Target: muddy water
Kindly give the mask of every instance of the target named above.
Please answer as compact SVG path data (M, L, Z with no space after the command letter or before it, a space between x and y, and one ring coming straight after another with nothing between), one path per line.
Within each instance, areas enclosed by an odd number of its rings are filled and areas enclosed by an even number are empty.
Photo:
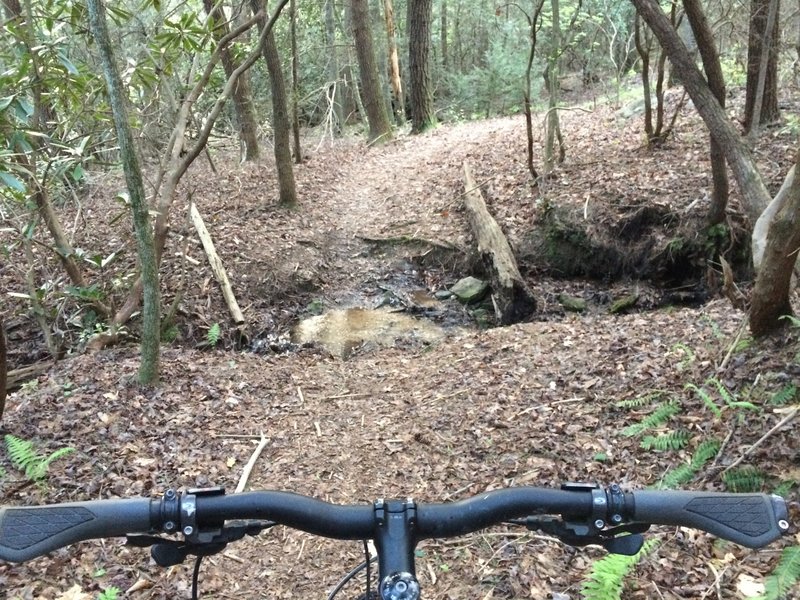
M317 343L336 356L345 358L363 344L373 344L388 347L398 344L428 344L441 340L445 335L444 329L427 320L415 318L405 313L380 309L374 310L358 308L332 310L320 315L303 320L294 329L292 338L295 343Z

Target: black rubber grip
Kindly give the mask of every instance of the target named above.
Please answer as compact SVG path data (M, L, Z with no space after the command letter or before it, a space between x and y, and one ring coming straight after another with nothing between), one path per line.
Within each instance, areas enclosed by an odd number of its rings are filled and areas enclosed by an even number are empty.
M633 519L637 522L690 527L702 530L722 538L750 548L760 548L778 539L788 529L788 513L784 499L778 496L762 494L733 494L706 492L674 491L637 491L633 493L634 501Z
M128 533L144 533L150 531L150 500L143 498L79 502L37 507L10 507L0 508L0 560L15 562L26 561L73 543L94 538L123 536Z

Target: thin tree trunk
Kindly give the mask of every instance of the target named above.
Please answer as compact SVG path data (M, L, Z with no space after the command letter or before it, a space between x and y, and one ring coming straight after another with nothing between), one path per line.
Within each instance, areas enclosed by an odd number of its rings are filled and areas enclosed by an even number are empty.
M700 52L709 86L721 107L725 108L725 81L712 31L699 0L683 0L684 9L693 32ZM711 226L725 222L729 190L727 168L723 151L718 142L711 135L710 140L710 157L713 187L708 217L708 222Z
M279 200L282 205L291 207L297 205L297 200L291 153L291 125L288 112L285 86L281 63L273 32L269 31L263 39L262 52L269 71L273 110L274 152L275 156L279 187ZM251 0L251 4L254 14L262 8L262 2L258 0ZM258 25L259 31L263 31L267 20L261 19Z
M2 420L6 402L7 392L7 351L5 334L3 321L0 315L0 424Z
M336 21L334 11L334 0L327 0L325 4L325 20L326 42L328 50L328 80L329 91L332 88L331 100L332 104L331 108L334 118L333 128L336 132L340 131L344 124L345 117L344 113L343 86L340 81L338 50L336 43L335 26Z
M650 78L650 40L648 35L642 31L641 19L637 16L635 19L635 45L641 60L642 66L642 80L644 111L644 127L648 142L653 138L654 131L652 113L651 91Z
M300 140L299 107L298 108L299 96L299 58L297 42L296 21L297 16L296 5L296 0L290 0L290 25L292 60L292 121L293 143L293 153L295 161L299 165L302 161L302 154Z
M441 55L442 70L446 73L448 70L448 25L447 20L448 14L448 9L447 0L442 0L440 20L440 33Z
M766 87L766 83L770 60L773 53L772 47L774 38L773 32L777 23L777 14L779 10L779 0L770 0L765 30L761 45L761 52L758 69L758 74L755 94L752 111L753 115L762 115L765 102ZM761 118L754 118L750 119L747 135L748 142L752 144L758 137L761 122Z
M370 142L391 140L392 130L381 91L380 79L376 62L367 0L351 0L351 17L355 47L360 73L362 97L369 126L369 138Z
M257 122L252 97L252 92L247 73L242 73L237 80L232 93L232 101L239 131L240 140L244 146L243 159L247 161L257 160L260 154L257 136ZM217 43L226 36L230 34L230 26L217 0L203 0L203 4L207 14L214 23L212 33ZM222 62L225 74L229 78L239 65L229 46L226 45L220 48L220 61Z
M719 143L742 193L743 207L753 224L769 202L770 196L750 152L722 108L665 14L655 0L631 0L639 13L648 24L668 54L672 64L679 76L699 113L712 135Z
M405 102L401 77L395 27L394 12L392 0L384 0L384 16L386 28L388 48L390 77L393 99L393 111L396 123L401 126L405 121Z
M776 17L771 30L766 26L771 10L772 0L751 0L750 22L748 46L746 94L745 101L744 124L744 130L749 131L753 122L757 121L759 125L777 120L779 113L777 97L777 68L780 25ZM767 62L765 83L763 92L758 95L758 83L762 72L761 67L763 57ZM754 117L756 100L760 95L762 99L762 105L758 116ZM779 15L779 5L775 9Z
M551 52L545 72L545 79L549 95L548 106L544 162L544 177L549 176L554 169L555 161L555 141L559 125L558 103L559 99L559 61L561 50L561 34L560 23L559 0L551 0L552 19Z
M143 301L141 347L141 362L139 372L139 382L146 385L156 383L159 373L160 321L160 300L157 261L142 177L128 119L126 102L127 94L115 65L105 17L105 10L101 0L87 0L90 28L99 51L105 77L124 171L132 208L143 287Z

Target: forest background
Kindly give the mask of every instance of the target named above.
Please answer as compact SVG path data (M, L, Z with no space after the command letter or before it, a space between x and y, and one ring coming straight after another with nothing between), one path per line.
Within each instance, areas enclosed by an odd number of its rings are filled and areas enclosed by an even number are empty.
M647 281L672 303L700 304L721 294L746 315L753 341L775 333L759 351L790 357L772 370L776 387L768 396L788 405L797 398L790 282L800 240L800 183L793 178L798 124L795 92L800 71L800 13L786 2L537 0L527 3L439 0L321 2L98 2L5 0L0 63L0 178L4 296L0 316L12 344L0 336L0 418L7 394L66 356L140 342L139 382L157 384L162 344L243 350L262 340L277 353L291 346L271 338L301 315L316 311L325 261L304 260L316 242L287 233L292 249L259 268L258 285L248 286L241 272L229 291L251 300L243 312L228 295L209 310L187 292L188 221L207 190L234 177L248 185L245 201L209 203L202 209L228 241L239 239L223 225L245 204L255 222L257 211L271 211L277 228L324 203L325 191L304 196L302 184L317 157L335 162L343 156L328 151L342 141L356 157L473 121L517 114L520 149L513 158L525 167L513 175L519 212L501 224L531 243L514 245L527 288L534 288L542 276L587 278L597 281ZM611 208L601 228L586 226L589 204L561 205L554 190L571 165L598 182L614 174L612 163L582 164L578 157L590 147L602 157L603 133L577 117L600 109L635 124L625 135L651 158L682 145L680 126L698 115L704 122L710 174L696 184L704 192L688 204L689 219L657 201L670 191L655 186L632 210ZM383 236L378 246L423 244L438 257L430 281L441 283L457 271L483 271L480 258L457 238L437 231L435 239L418 234ZM507 323L497 302L468 317L482 325ZM385 163L387 197L401 187L390 157ZM627 294L619 312L644 308L642 294ZM539 306L519 320L552 319L540 297ZM503 166L491 163L477 185L502 176ZM252 310L255 302L274 307L268 319ZM697 175L687 160L683 176ZM365 205L350 218L365 218Z

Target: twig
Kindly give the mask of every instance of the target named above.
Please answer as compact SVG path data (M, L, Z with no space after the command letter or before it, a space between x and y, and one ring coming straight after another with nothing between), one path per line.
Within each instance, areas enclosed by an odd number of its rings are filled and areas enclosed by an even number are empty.
M242 492L246 486L252 470L257 460L269 440L262 433L260 441L244 468L242 475L236 488L235 493Z
M800 411L800 406L794 406L785 417L745 451L739 458L725 468L722 473L728 472L728 471L737 466L759 446L767 439L794 419Z
M726 367L730 359L740 340L745 329L746 324L746 320L742 320L736 335L725 356L718 369L719 371L723 371Z
M244 434L222 433L217 434L212 434L212 438L233 439L261 439L264 435L252 434Z
M296 386L297 393L300 401L300 404L303 405L305 404L305 400L304 395L300 386Z

